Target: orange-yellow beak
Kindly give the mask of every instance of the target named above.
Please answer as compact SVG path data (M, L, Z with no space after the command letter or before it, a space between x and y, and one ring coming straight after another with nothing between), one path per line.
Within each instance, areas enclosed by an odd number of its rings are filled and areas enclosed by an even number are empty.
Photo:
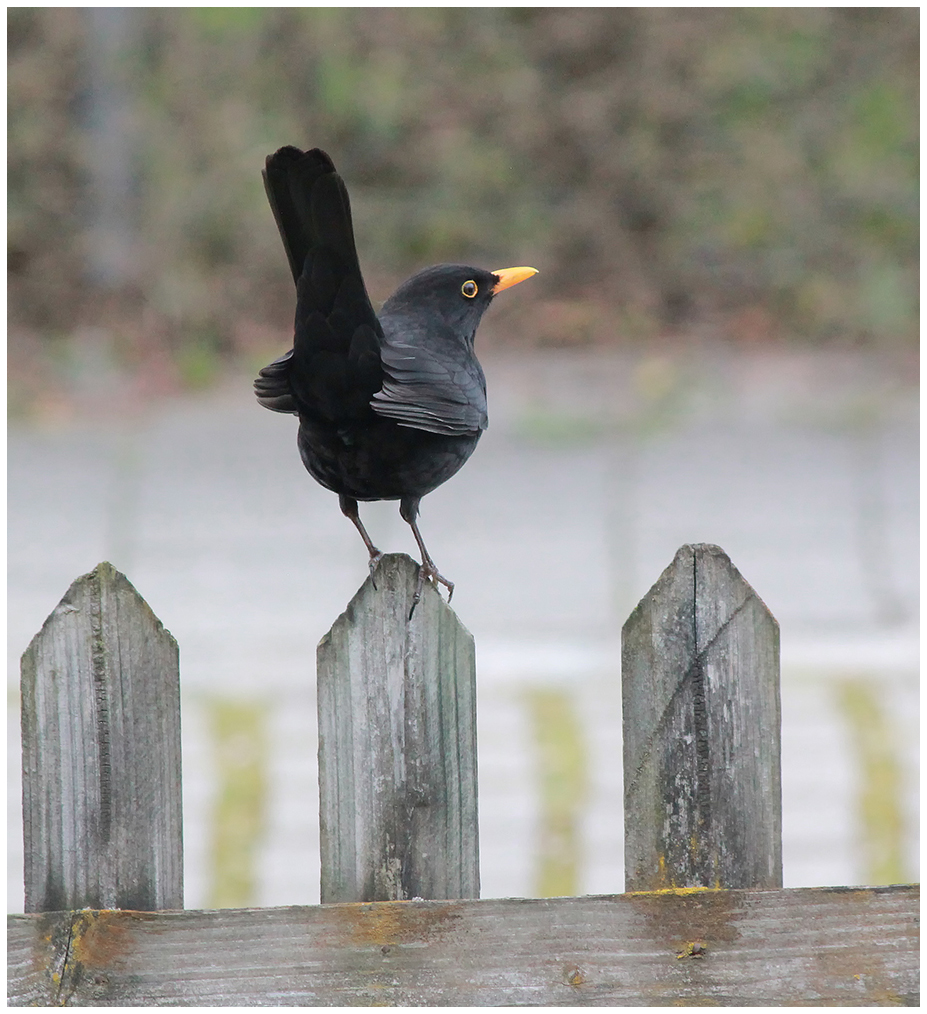
M513 267L491 271L499 280L494 286L492 290L493 295L497 294L502 291L529 278L538 273L537 269L521 266L523 267Z

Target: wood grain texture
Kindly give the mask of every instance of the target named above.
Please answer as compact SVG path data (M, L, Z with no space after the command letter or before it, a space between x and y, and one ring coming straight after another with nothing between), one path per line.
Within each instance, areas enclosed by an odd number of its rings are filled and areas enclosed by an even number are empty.
M421 599L409 618L419 567L406 555L389 555L379 563L374 579L368 579L318 647L319 781L323 902L396 900L414 898L471 898L479 896L475 658L473 639L432 585L426 581Z
M918 887L800 889L769 891L686 891L559 899L405 902L177 913L83 912L8 917L8 1001L11 1005L176 1006L656 1006L917 1005L919 1000Z
M626 890L655 890L668 887L773 888L782 884L779 665L779 637L777 621L720 548L708 545L685 545L633 612L622 630L622 673Z
M22 656L23 805L25 861L25 908L31 912L84 907L149 909L182 908L183 900L181 760L178 646L128 580L106 562L75 581Z

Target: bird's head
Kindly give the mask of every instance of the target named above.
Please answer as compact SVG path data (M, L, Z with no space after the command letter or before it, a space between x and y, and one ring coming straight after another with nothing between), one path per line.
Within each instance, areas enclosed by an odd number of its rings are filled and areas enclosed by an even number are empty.
M438 316L460 334L468 337L472 336L483 314L496 294L538 273L536 269L529 267L516 267L491 271L466 265L443 264L427 268L406 280L383 306L382 313L424 313Z

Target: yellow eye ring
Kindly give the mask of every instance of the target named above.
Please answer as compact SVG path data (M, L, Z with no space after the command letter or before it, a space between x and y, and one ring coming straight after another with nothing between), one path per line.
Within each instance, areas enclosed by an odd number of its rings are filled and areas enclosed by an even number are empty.
M464 296L472 299L478 294L478 285L472 280L468 280L462 286L461 291Z

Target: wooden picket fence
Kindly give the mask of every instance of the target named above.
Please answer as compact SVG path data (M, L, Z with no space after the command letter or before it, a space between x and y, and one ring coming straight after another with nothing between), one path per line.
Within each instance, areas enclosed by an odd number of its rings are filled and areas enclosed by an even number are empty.
M572 898L479 900L474 640L430 585L409 617L418 567L407 556L386 556L318 647L321 906L183 911L179 678L177 645L126 578L105 562L74 583L22 657L22 692L26 915L8 916L8 1003L23 1006L275 1006L918 1005L918 886L782 890L778 625L754 591L717 546L685 545L624 625L622 648L626 894Z

